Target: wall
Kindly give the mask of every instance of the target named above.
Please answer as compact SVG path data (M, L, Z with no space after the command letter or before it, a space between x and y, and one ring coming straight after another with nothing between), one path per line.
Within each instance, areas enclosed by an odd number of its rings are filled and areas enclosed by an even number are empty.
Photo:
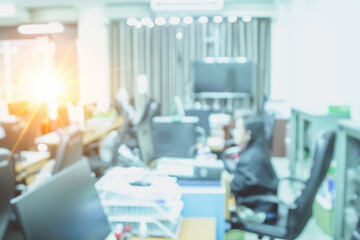
M279 85L274 84L273 95L283 97L292 106L307 108L323 108L330 104L340 104L359 105L360 73L358 65L360 53L360 31L358 25L358 13L360 9L360 1L352 0L294 0L279 3L277 23L273 26L276 30L273 37L273 63L272 80ZM274 42L277 39L281 41Z

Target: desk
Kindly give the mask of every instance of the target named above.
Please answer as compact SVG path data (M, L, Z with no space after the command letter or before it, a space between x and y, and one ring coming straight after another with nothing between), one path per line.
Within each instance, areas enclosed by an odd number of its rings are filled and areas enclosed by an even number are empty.
M36 173L46 164L50 157L50 153L46 152L24 151L20 153L23 160L15 162L16 182L20 182L25 179L25 183L28 184L32 182L35 173Z
M184 202L184 206L181 215L184 217L216 218L216 240L223 240L225 233L225 187L223 184L220 186L204 186L199 184L192 186L181 186L182 190L182 201ZM195 238L189 238L192 239L197 239Z
M180 233L178 240L215 240L216 236L215 219L209 218L184 218L181 228ZM171 240L168 238L160 238L153 237L149 238L146 239L150 240ZM115 236L111 235L105 240L115 240ZM133 237L130 239L135 240L139 240L139 238L137 237Z
M110 126L101 128L93 129L86 128L83 137L83 144L84 146L88 145L93 142L97 141L104 137L111 131L117 129L121 127L123 123L123 119L122 117L118 117ZM35 143L38 144L45 144L49 146L57 146L60 142L60 137L57 132L52 132L47 134L46 134L35 139Z

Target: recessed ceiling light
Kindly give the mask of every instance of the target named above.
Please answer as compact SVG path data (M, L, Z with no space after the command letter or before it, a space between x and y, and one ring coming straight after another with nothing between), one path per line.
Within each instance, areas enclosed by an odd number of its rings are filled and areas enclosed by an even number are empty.
M136 18L132 17L127 19L127 24L130 26L134 26L136 24L137 20Z
M244 22L250 22L252 19L252 17L250 16L243 16L242 19Z
M171 17L169 19L169 23L172 25L178 25L180 22L180 18L176 16Z
M198 18L198 22L201 23L207 23L208 21L208 17L204 16L202 16Z
M235 16L229 16L227 20L229 21L227 22L233 23L237 21L237 17Z
M221 23L223 21L223 17L219 16L215 16L214 18L213 16L213 21L216 23Z
M166 19L163 17L157 17L155 20L155 24L160 25L165 25L166 23Z
M183 38L183 34L180 32L179 32L176 34L176 38L180 40Z
M194 21L193 17L187 16L185 18L184 16L183 22L186 24L192 24Z
M148 17L143 17L141 20L141 24L145 26L146 26L151 22L153 21Z

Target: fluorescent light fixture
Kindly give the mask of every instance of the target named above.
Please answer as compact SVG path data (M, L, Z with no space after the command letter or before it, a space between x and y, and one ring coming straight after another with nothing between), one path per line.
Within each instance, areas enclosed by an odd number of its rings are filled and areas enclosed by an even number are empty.
M202 16L198 18L198 22L201 23L207 23L208 21L208 17L204 16Z
M179 32L176 34L176 38L180 40L183 38L183 34L180 32Z
M175 16L173 16L169 18L169 23L172 25L178 25L180 22L180 18Z
M18 30L19 33L28 35L35 34L43 34L60 33L64 31L65 29L65 27L60 23L50 23L46 24L34 24L20 25L17 30Z
M187 16L185 18L184 16L183 22L186 24L192 24L194 21L193 17Z
M223 21L223 17L221 16L217 16L213 17L213 22L217 23L221 23Z
M243 16L242 18L243 22L251 22L252 18L251 16Z
M233 23L237 21L237 17L235 16L230 16L227 18L228 22Z
M163 17L157 17L155 20L155 24L160 25L165 25L166 23L166 19Z
M135 25L137 21L137 19L133 17L127 19L127 24L130 26L135 26Z
M6 2L2 2L4 3L0 3L0 18L4 18L15 17L16 15L16 9L14 3Z
M143 17L141 20L141 24L145 26L149 26L147 25L149 24L153 21L148 17Z

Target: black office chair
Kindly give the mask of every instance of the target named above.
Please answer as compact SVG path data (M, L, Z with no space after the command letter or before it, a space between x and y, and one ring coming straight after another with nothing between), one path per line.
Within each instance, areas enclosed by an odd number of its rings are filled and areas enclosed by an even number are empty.
M55 165L53 169L53 174L54 174L69 166L78 161L82 158L83 148L83 133L78 127L74 126L70 126L62 130L60 143L58 146L55 156Z
M15 176L14 163L12 160L11 153L8 149L0 148L0 239L3 239L11 216L12 212L10 204L10 199L14 198L15 180Z
M268 236L272 239L276 238L293 240L299 236L312 214L312 207L315 196L327 172L330 163L332 159L335 141L335 133L331 131L319 133L317 138L313 164L309 178L306 182L293 178L279 179L303 183L304 188L303 188L299 197L291 204L284 203L276 195L260 195L237 199L237 204L240 204L244 202L252 202L257 201L274 203L278 205L278 218L276 222L272 224L248 222L241 221L235 216L231 218L230 222L233 229L240 229L248 232L252 232L258 234L260 240L264 236Z
M265 130L266 138L269 144L270 149L272 149L272 142L274 133L274 129L276 117L274 112L264 111L262 115L263 121L264 119L265 126Z
M352 240L360 240L360 217L357 223L356 228L353 233L351 239Z

